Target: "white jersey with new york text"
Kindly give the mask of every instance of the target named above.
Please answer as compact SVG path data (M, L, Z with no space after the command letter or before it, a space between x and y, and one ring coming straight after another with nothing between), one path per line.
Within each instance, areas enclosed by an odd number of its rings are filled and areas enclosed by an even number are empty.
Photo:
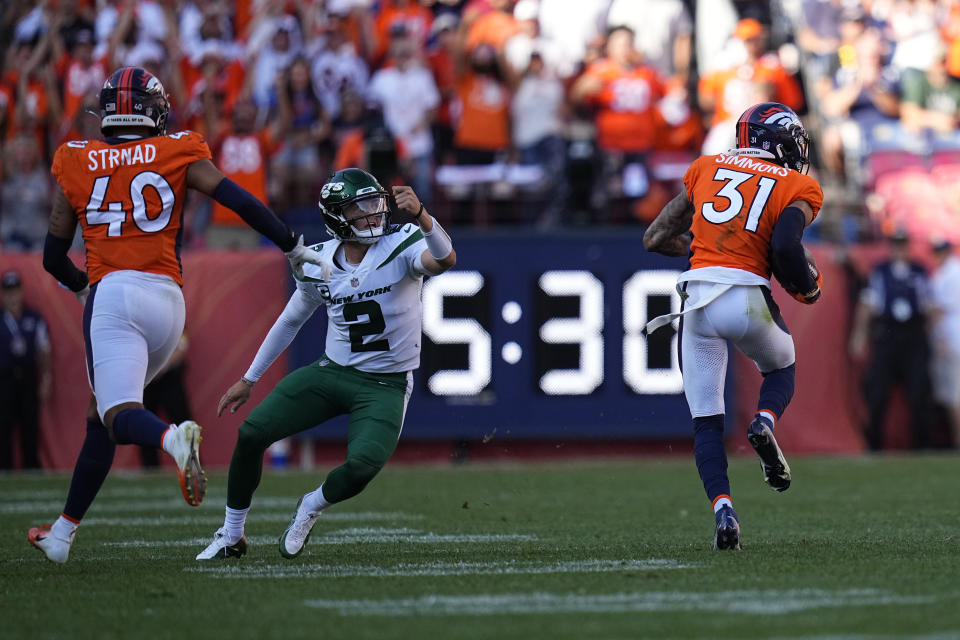
M424 274L416 269L416 258L427 249L422 232L417 225L405 224L397 231L383 237L369 248L360 265L350 265L342 257L341 242L333 240L313 246L332 267L329 283L321 280L321 267L304 263L304 278L297 278L297 287L310 301L327 306L328 320L325 354L338 364L376 373L390 373L410 371L419 367L422 335L421 291Z

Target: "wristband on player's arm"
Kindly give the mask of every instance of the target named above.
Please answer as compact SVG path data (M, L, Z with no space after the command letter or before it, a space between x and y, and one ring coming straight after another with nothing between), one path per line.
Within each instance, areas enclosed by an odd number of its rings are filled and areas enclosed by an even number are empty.
M433 218L433 225L430 231L422 231L428 250L433 258L437 260L442 260L450 255L452 251L452 243L449 237L439 224L435 218Z
M43 254L43 265L45 270L58 280L62 284L74 292L78 292L84 289L89 283L87 273L76 267L67 254L72 243L71 239L60 238L48 233L45 240Z
M277 216L258 199L229 178L224 178L217 186L212 196L218 203L234 211L251 227L266 237L279 247L282 251L287 252L295 247L297 238L284 222L280 220Z
M787 207L781 214L774 227L771 239L771 262L779 280L786 288L801 292L809 292L817 288L817 283L810 273L802 242L802 236L806 218L802 210L796 207Z

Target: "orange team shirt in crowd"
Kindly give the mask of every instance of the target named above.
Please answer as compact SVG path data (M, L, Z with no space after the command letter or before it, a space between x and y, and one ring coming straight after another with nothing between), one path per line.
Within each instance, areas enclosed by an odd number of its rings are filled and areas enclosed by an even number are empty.
M433 13L428 9L415 1L404 8L395 7L392 2L386 0L375 23L376 46L375 59L381 59L386 55L390 38L389 34L392 26L396 24L402 24L406 26L407 32L421 48L426 44L433 18Z
M182 286L182 273L179 256L183 206L186 194L186 171L191 162L212 158L207 143L198 133L183 131L170 135L136 139L113 144L101 141L70 141L60 146L54 155L52 172L81 224L87 259L87 272L92 286L109 273L121 270L133 270L170 276Z
M471 25L467 34L465 45L467 52L471 51L481 44L489 44L499 51L502 51L507 40L520 32L520 27L517 21L513 18L512 14L499 11L489 11L481 16Z
M691 269L714 266L729 267L748 271L765 278L770 278L769 249L773 229L783 210L794 201L803 201L811 205L815 218L822 206L823 196L819 183L811 177L762 159L741 155L720 154L700 157L690 165L683 179L688 196L694 207L692 223Z
M266 128L256 133L242 134L228 133L215 145L216 153L216 164L225 176L229 178L245 189L262 202L267 202L267 177L269 157L277 146L269 129ZM235 212L214 201L210 220L215 224L240 226L246 224Z
M588 103L597 109L595 120L598 131L598 144L603 150L643 153L653 147L659 125L663 122L656 106L664 94L664 86L656 70L645 65L627 69L608 59L604 59L590 65L584 73L603 82L603 88L588 99Z
M510 98L509 92L503 84L488 76L476 74L472 71L464 74L460 79L457 86L457 94L459 101L459 120L455 130L454 142L456 146L464 148L497 151L507 149L510 143L509 120Z
M104 64L105 58L94 61L88 68L79 62L67 56L63 61L62 69L63 87L63 106L64 110L63 117L65 121L70 121L74 118L84 99L91 93L98 94L106 76L106 69Z
M701 94L713 95L714 104L713 124L737 117L749 106L756 103L755 86L761 84L773 85L774 93L771 99L797 110L801 108L803 103L802 90L797 80L785 71L774 54L766 54L753 64L745 63L726 70L709 73L701 77L698 89Z

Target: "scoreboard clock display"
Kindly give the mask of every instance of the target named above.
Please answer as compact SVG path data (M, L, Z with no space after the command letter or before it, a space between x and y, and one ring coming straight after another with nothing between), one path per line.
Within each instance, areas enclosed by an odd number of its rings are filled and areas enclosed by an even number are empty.
M422 358L404 426L404 437L473 439L488 438L554 438L558 437L647 438L684 437L690 434L690 416L683 396L675 327L666 327L646 338L640 331L649 319L681 308L675 281L686 262L645 252L640 231L616 233L467 233L452 232L459 263L453 270L425 281L422 293L423 313ZM322 328L306 326L291 349L291 367L307 363L323 351Z

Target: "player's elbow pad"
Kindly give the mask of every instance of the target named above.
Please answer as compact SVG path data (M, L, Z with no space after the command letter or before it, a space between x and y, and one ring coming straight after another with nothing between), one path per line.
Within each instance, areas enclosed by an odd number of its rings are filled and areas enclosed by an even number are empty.
M237 213L248 225L265 236L285 252L292 250L296 244L296 238L290 229L268 208L262 202L229 178L224 178L217 186L212 196L215 201Z
M771 269L785 289L800 292L809 292L817 287L816 280L811 276L801 239L805 223L805 215L798 207L787 207L782 213L774 227L771 239Z
M48 233L45 239L43 254L43 265L44 269L70 290L76 292L85 288L89 282L87 274L75 266L68 256L67 253L72 243L70 239L60 238Z

